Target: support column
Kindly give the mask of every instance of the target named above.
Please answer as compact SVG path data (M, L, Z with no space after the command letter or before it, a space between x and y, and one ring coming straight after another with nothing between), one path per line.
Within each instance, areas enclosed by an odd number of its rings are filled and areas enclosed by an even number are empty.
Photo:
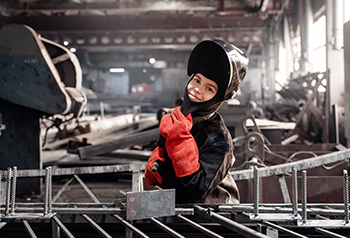
M339 28L343 28L343 1L339 0L326 0L326 65L327 69L330 69L327 83L328 87L326 98L326 116L329 118L336 116L331 114L331 109L333 105L337 105L344 108L344 62L343 37L340 37L341 32L339 32ZM331 120L330 121L329 128L327 132L330 133L335 130ZM334 142L334 135L329 135L330 141L328 142ZM340 135L344 133L343 131L339 131Z

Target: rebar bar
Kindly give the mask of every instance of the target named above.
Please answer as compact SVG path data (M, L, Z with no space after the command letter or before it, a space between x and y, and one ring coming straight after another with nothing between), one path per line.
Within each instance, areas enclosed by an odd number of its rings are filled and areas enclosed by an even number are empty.
M8 167L10 168L7 168L7 181L6 196L5 213L5 215L8 215L9 213L10 200L11 188L11 182L12 172L12 168Z
M347 170L343 170L343 174L344 186L343 188L344 192L344 206L345 220L345 224L349 224L349 193L348 174Z
M253 183L254 181L254 188L253 186L254 192L254 216L258 216L259 214L259 170L257 166L254 166L254 178Z
M16 190L16 186L17 172L17 168L18 167L14 166L12 172L12 181L11 202L11 214L14 214L15 212L15 206Z
M294 166L292 169L292 194L293 212L293 216L296 217L298 216L298 197L297 180L297 171Z
M306 174L307 174L306 170L303 170L302 173L302 220L304 224L307 222L307 178Z
M2 188L2 171L0 171L0 204L2 204L4 203L3 200L4 202L3 198L4 196Z
M51 166L50 166L46 168L45 186L45 194L44 211L44 215L46 215L52 212L52 177Z

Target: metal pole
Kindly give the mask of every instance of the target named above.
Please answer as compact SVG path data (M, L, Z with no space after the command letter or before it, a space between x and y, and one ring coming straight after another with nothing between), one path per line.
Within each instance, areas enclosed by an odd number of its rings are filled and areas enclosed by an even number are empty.
M306 224L307 220L307 178L306 173L307 173L304 169L302 172L302 218L303 224Z
M294 166L292 169L292 193L293 199L292 197L293 207L293 216L296 217L298 216L298 197L297 180L297 171Z
M46 215L52 213L52 175L51 168L50 166L46 168L45 186L45 194L44 211L44 215Z
M12 183L11 200L11 214L14 214L15 212L15 206L16 190L16 184L17 172L17 168L15 165L13 168L12 175L13 173L12 179Z
M5 215L8 215L9 213L10 200L11 188L11 180L12 174L12 170L9 166L9 168L7 168L7 172L8 172L7 176L7 180L6 197L6 202L5 207L6 205L5 211Z
M349 191L348 176L348 172L347 170L343 170L344 188L344 206L345 220L345 224L349 224Z
M225 227L236 232L242 236L242 237L253 238L267 238L269 237L256 231L248 227L230 219L223 216L214 212L212 212L208 209L203 208L199 206L195 206L194 212L212 221L212 222L216 222Z
M259 171L257 166L254 166L254 198L254 215L255 217L259 215Z

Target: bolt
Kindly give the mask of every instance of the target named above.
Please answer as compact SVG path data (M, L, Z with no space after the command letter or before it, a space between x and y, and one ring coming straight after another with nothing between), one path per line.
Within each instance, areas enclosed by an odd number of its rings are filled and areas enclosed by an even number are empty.
M306 173L307 173L304 169L302 172L302 216L303 224L306 224L307 218L307 186L307 178Z
M344 188L344 206L345 220L345 224L349 224L349 191L348 176L348 172L347 170L343 170L343 175L344 185L343 190Z
M15 204L16 190L16 186L17 172L17 168L18 167L14 166L12 172L12 183L11 200L11 214L14 214L15 212Z
M7 178L7 185L6 198L6 202L5 215L8 215L9 213L10 200L11 184L12 170L11 168L7 168L7 173L8 171Z
M292 193L293 212L293 216L296 217L298 216L298 200L297 183L297 171L294 166L292 169Z
M46 168L45 186L45 194L44 211L44 215L48 215L47 214L52 212L52 179L51 166L50 166Z
M259 215L259 210L258 212L259 206L259 171L257 166L254 166L254 181L253 179L254 187L253 185L254 193L254 215L255 217Z

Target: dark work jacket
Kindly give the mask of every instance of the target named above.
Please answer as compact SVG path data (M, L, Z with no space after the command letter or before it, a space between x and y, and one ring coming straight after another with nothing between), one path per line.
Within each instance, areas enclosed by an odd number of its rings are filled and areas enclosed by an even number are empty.
M197 203L220 204L235 204L239 203L239 192L236 184L229 172L234 163L233 144L231 136L220 114L216 113L208 119L194 124L191 130L191 133L196 141L199 152L199 159L200 167L198 171L191 175L180 178L176 178L174 169L165 149L165 139L160 135L158 143L164 150L165 161L158 170L163 179L163 183L159 186L165 189L172 188L176 188L176 203Z

